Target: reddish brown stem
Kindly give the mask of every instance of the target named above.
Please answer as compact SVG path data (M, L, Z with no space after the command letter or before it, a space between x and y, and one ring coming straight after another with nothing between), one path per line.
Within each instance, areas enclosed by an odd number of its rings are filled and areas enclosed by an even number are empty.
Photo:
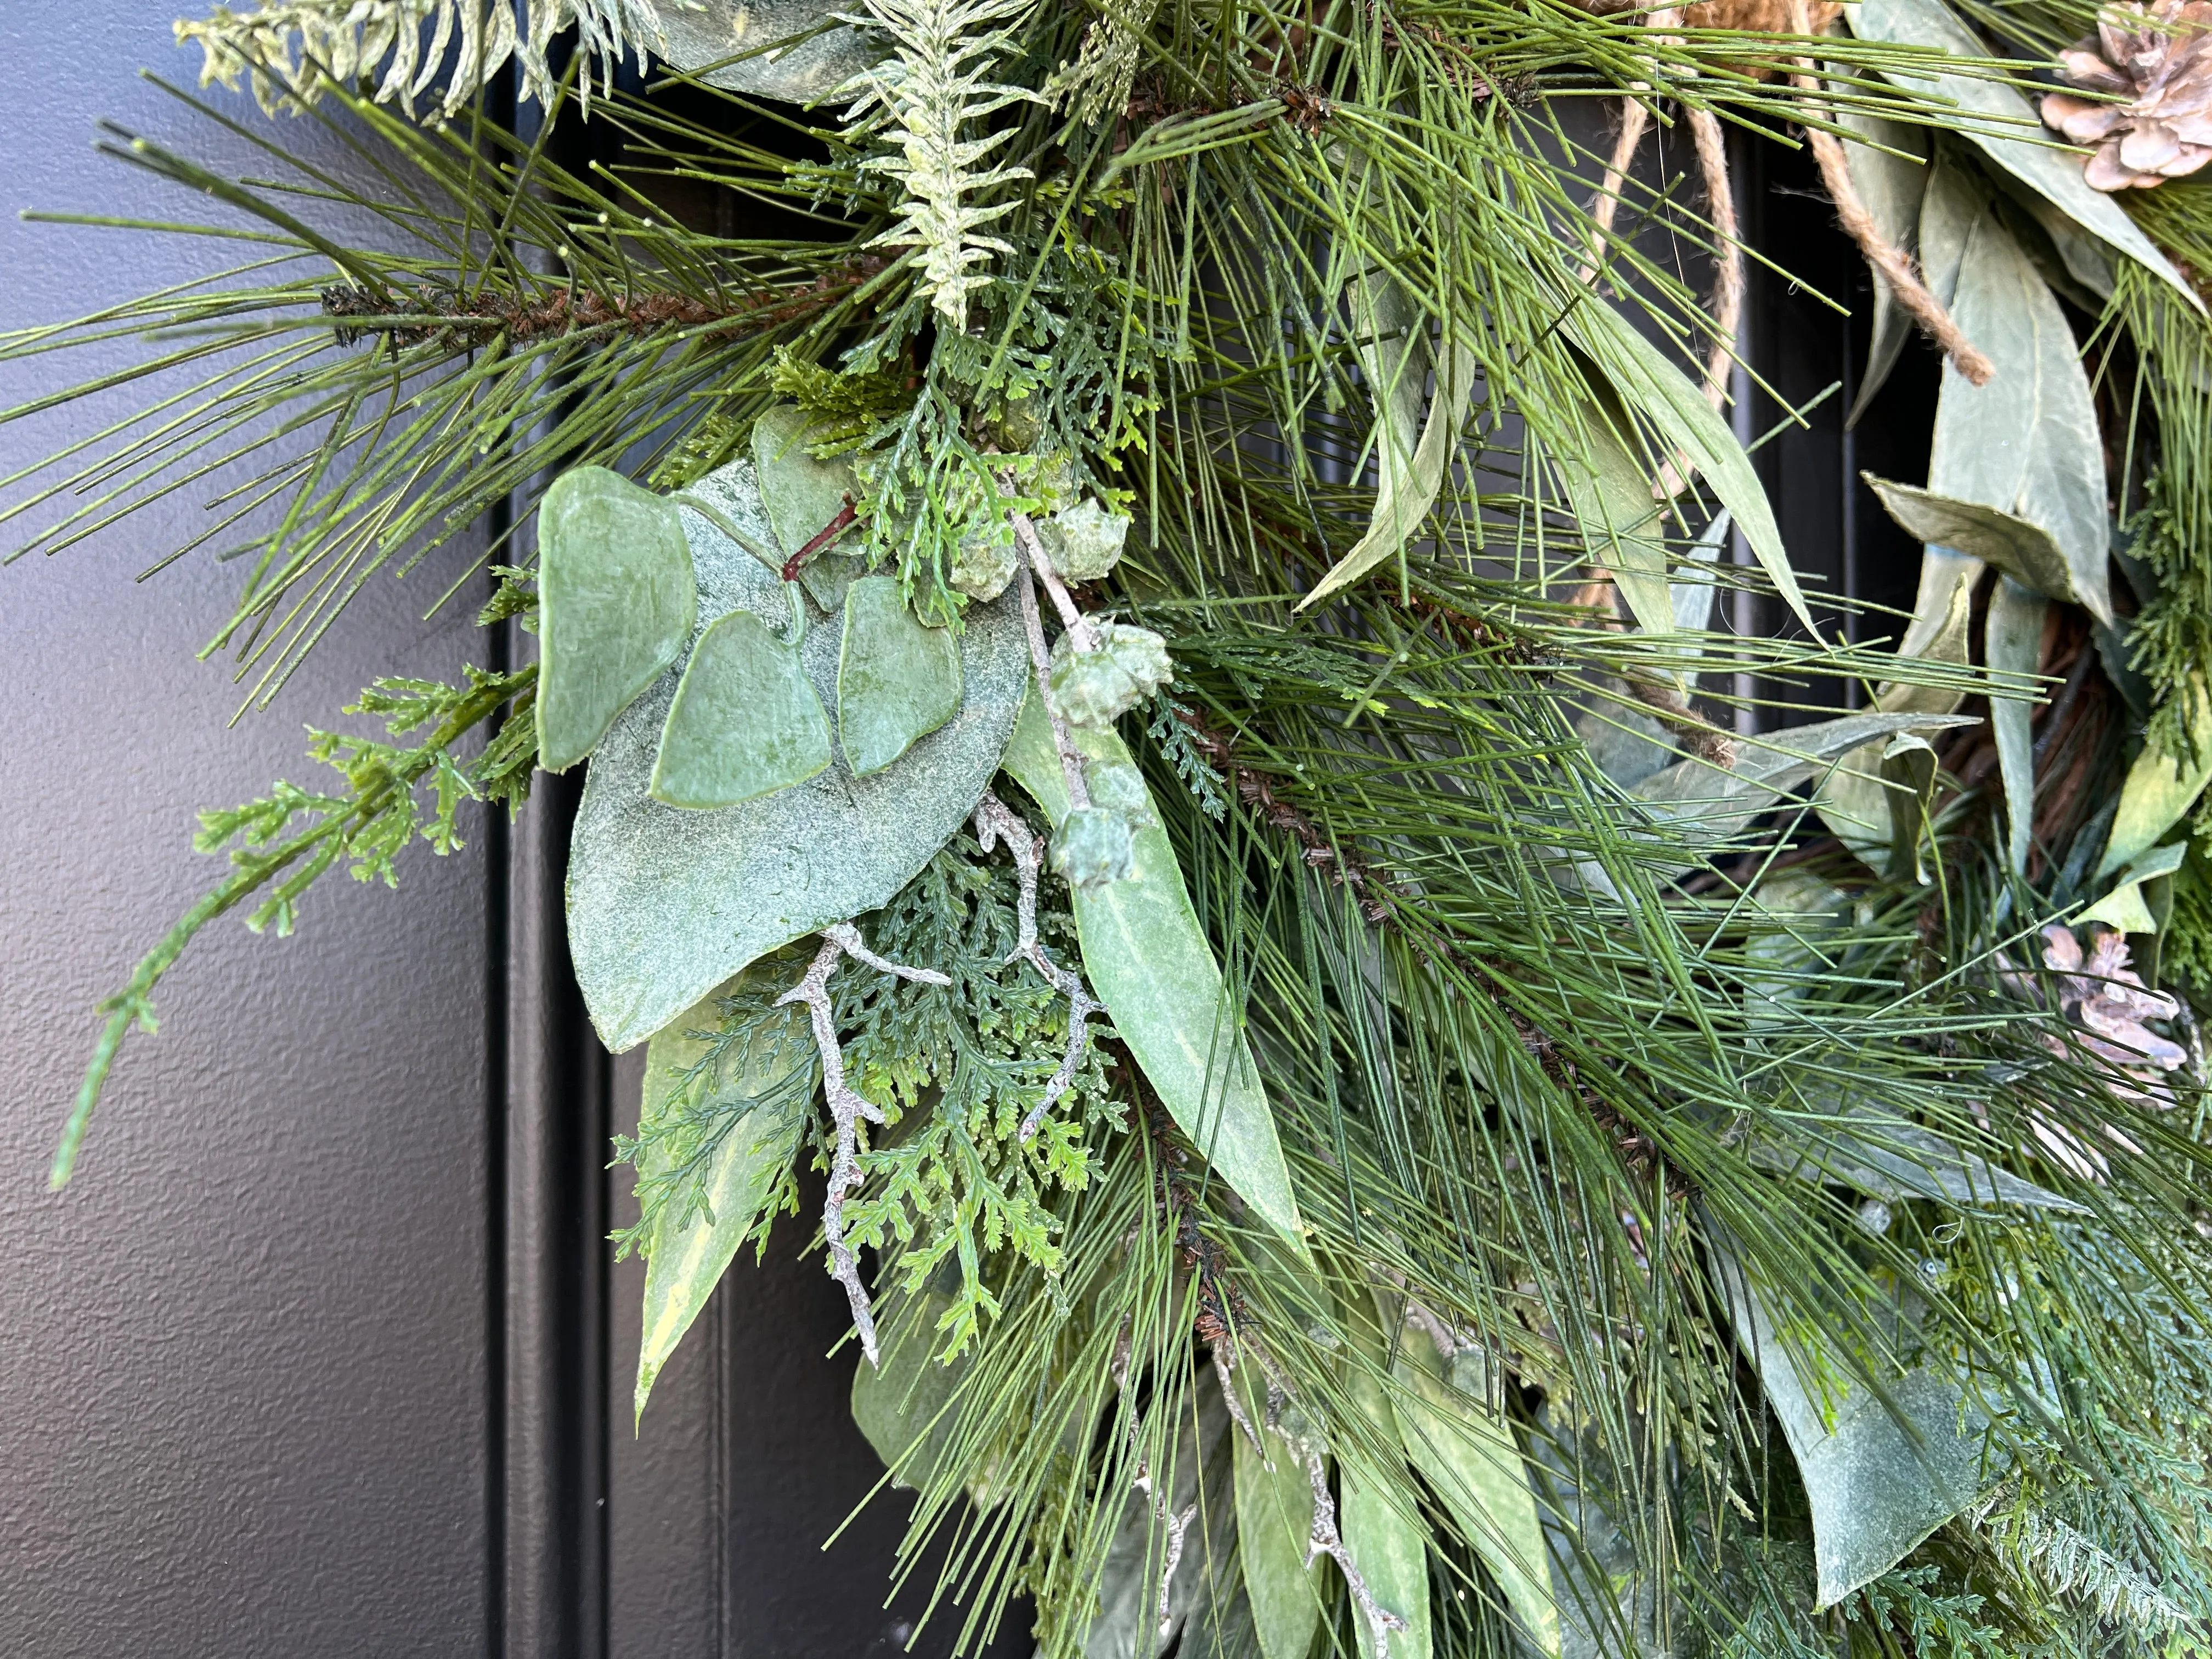
M795 580L801 567L816 554L836 541L857 521L856 508L848 495L841 511L785 563L781 571L782 580L787 582Z

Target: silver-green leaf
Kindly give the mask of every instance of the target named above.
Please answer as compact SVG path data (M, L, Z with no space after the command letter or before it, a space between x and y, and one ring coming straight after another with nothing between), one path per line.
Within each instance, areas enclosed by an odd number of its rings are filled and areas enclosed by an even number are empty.
M841 763L793 788L713 811L687 811L653 799L647 790L675 677L667 675L619 718L594 757L575 827L567 886L571 956L595 1027L617 1053L649 1036L730 975L780 945L887 902L965 821L997 767L1029 678L1026 644L1010 603L969 606L960 646L965 693L960 713L882 771L856 779ZM685 514L704 617L710 621L741 608L771 615L783 604L776 578L700 515ZM769 533L750 463L738 462L694 486L738 527L765 539ZM834 710L839 641L835 629L810 628L800 654L816 694Z
M854 9L835 0L707 0L703 5L664 4L660 11L664 55L671 65L696 73L709 84L741 94L802 103L822 100L884 53L874 32L839 21L839 13Z
M853 582L846 592L838 684L839 738L848 765L857 777L880 771L957 713L963 690L957 642L948 629L924 626L907 603L896 577L867 576Z
M751 611L740 609L715 619L692 649L665 720L648 791L655 800L685 809L708 810L730 806L795 786L828 769L832 758L828 721L798 653Z
M2066 599L2075 599L2074 575L2065 552L2045 528L2027 520L1990 506L1867 475L1863 475L1895 522L1931 546L1947 549L1997 567L2036 592Z
M539 507L540 676L535 708L542 768L563 772L592 752L618 715L675 661L693 632L697 599L691 558L674 506L607 469L590 466L570 469L549 486Z
M1133 835L1133 868L1125 878L1069 890L1087 977L1118 1032L1175 1120L1212 1168L1260 1218L1303 1249L1301 1224L1273 1116L1223 980L1154 805ZM1025 702L1003 759L1006 769L1046 813L1056 834L1069 816L1070 801L1050 726L1034 694ZM1127 748L1111 728L1079 728L1073 734L1083 754L1107 768L1134 768Z
M2001 577L1990 601L1984 623L1984 660L2000 688L2014 695L1991 694L1990 716L1998 756L2007 818L2006 861L2010 871L2025 875L2033 823L2034 790L2032 725L2047 600L2008 575Z
M1752 1362L1793 1454L1813 1516L1818 1608L1825 1609L1887 1571L1978 1496L1984 1468L1984 1417L1955 1383L1926 1366L1888 1381L1887 1402L1830 1351L1812 1368L1808 1332L1792 1347L1764 1293L1747 1272L1739 1249L1708 1224L1713 1267L1740 1346Z
M810 1100L816 1056L803 1009L794 1005L750 1018L750 1030L723 1051L712 1069L695 1078L686 1075L709 1057L713 1044L698 1034L721 1031L729 1022L719 1003L746 982L742 975L717 988L653 1036L649 1045L640 1116L641 1133L663 1115L681 1110L726 1112L737 1117L710 1155L705 1192L712 1212L678 1229L666 1211L643 1248L647 1261L640 1356L634 1395L635 1412L641 1418L659 1372L701 1311L755 1224L777 1178L796 1154ZM660 1171L650 1160L638 1169L641 1180Z

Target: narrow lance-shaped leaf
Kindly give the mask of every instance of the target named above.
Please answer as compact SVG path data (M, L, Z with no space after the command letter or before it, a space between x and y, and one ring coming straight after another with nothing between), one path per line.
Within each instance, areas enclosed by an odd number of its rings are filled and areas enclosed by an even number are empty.
M1389 1632L1386 1650L1379 1645L1374 1624L1355 1606L1351 1615L1361 1659L1429 1659L1432 1648L1425 1528L1406 1507L1408 1485L1395 1456L1390 1470L1376 1469L1358 1455L1339 1455L1340 1528L1344 1546L1377 1606L1405 1621L1406 1629ZM1395 1413L1381 1383L1367 1366L1346 1357L1346 1390L1383 1445L1395 1446L1399 1439ZM1354 1318L1345 1322L1358 1341L1373 1330L1369 1322ZM1367 1360L1379 1366L1384 1356L1370 1351Z
M1309 1659L1321 1620L1323 1589L1319 1571L1307 1559L1313 1504L1309 1474L1297 1451L1276 1431L1262 1428L1261 1445L1255 1445L1241 1432L1233 1436L1235 1492L1238 1557L1262 1659ZM1246 1389L1246 1417L1256 1425L1264 1420L1264 1402ZM1243 1367L1231 1385L1243 1388L1245 1374L1257 1368Z
M1259 1217L1304 1249L1297 1209L1271 1110L1224 981L1156 811L1134 831L1132 872L1121 879L1069 889L1085 969L1113 1023L1174 1119L1214 1170ZM1071 806L1048 721L1037 698L1026 699L1004 759L1005 768L1046 813L1056 833ZM1135 772L1127 748L1110 728L1078 728L1074 738L1085 756L1108 767Z
M1838 122L1865 140L1844 146L1850 179L1885 240L1909 255L1915 250L1923 200L1929 185L1927 140L1921 130L1856 110L1838 112ZM1885 278L1869 267L1873 293L1870 341L1858 392L1844 420L1847 428L1855 426L1887 380L1915 326Z
M1808 1385L1801 1352L1792 1352L1764 1292L1751 1280L1737 1246L1707 1219L1714 1271L1741 1348L1754 1366L1793 1454L1812 1513L1819 1608L1826 1608L1887 1571L1976 1498L1984 1473L1984 1417L1958 1386L1929 1368L1917 1369L1887 1384L1887 1406L1865 1382L1855 1380L1839 1356L1827 1354L1820 1377Z
M811 1094L816 1057L802 1009L795 1006L737 1018L743 1033L702 1073L692 1074L715 1050L708 1034L730 1030L732 1022L720 1004L750 982L740 974L654 1036L648 1048L640 1119L641 1136L657 1121L681 1114L716 1119L719 1139L708 1158L705 1191L712 1215L695 1215L681 1228L668 1210L643 1247L647 1263L635 1408L641 1419L657 1375L706 1304L739 1248L751 1232L777 1180L796 1154ZM641 1181L662 1172L662 1164L648 1158L638 1169Z
M1496 1578L1523 1637L1541 1654L1556 1657L1560 1649L1559 1616L1552 1586L1544 1531L1520 1445L1493 1398L1487 1356L1479 1346L1461 1349L1446 1360L1426 1335L1401 1329L1393 1373L1404 1389L1391 1401L1398 1433L1411 1465L1421 1474Z
M2212 777L2212 698L2201 675L2191 677L2186 690L2187 733L2194 753L2179 756L2148 747L2132 765L2124 781L2116 814L2095 872L2100 878L2126 868L2156 844L2187 813Z
M1730 512L1758 562L1778 593L1808 629L1817 631L1788 558L1772 509L1749 458L1724 421L1681 369L1613 307L1594 299L1577 306L1566 317L1564 331L1587 354L1601 380L1647 418L1705 478Z
M2007 820L2006 860L2008 869L2023 875L2026 871L2033 815L2034 787L2032 736L2033 678L2039 667L2048 601L2007 575L2001 578L1990 600L1984 623L1984 657L1987 666L2014 696L1991 694L1990 716L1997 750Z
M1662 507L1654 500L1650 471L1638 462L1626 421L1609 407L1611 400L1594 398L1580 408L1581 453L1557 457L1553 469L1595 561L1606 563L1620 596L1642 629L1655 634L1671 632L1674 625L1674 599L1668 579L1668 557L1663 541Z

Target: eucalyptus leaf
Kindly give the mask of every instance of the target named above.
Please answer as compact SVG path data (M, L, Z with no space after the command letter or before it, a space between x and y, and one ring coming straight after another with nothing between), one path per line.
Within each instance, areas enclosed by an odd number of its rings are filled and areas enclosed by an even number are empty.
M744 988L757 967L731 979L655 1035L648 1046L639 1131L676 1112L734 1116L710 1155L704 1189L711 1212L676 1228L673 1208L665 1209L642 1252L647 1259L640 1356L634 1395L635 1411L640 1420L658 1374L707 1303L733 1257L751 1231L779 1177L794 1158L807 1118L817 1058L803 1009L794 1005L754 1016L738 1015L750 1028L717 1055L708 1033L726 1032L732 1022L720 1001ZM662 1171L649 1155L637 1170L641 1181ZM696 1077L687 1075L712 1057L711 1067Z
M1358 580L1416 538L1448 479L1477 386L1479 362L1447 323L1440 356L1427 342L1427 317L1406 301L1397 283L1385 276L1364 275L1353 284L1367 343L1360 349L1362 365L1376 401L1378 488L1370 524L1358 543L1328 570L1296 608L1304 609ZM1432 358L1437 382L1432 399L1423 396ZM1425 400L1426 418L1419 419Z
M2000 81L1952 73L1884 69L1885 76L1910 93L1933 92L1956 103L1963 115L1985 118L1958 127L1991 161L2042 197L2081 228L2167 280L2201 313L2203 304L2181 274L2112 197L2092 188L2083 177L2083 161L2079 151L2057 147L2025 96ZM1937 48L1967 60L1988 60L1991 52L1939 0L1863 0L1845 9L1851 28L1859 40ZM1985 350L1989 343L1969 333Z
M2086 1213L2086 1206L1998 1167L1948 1138L1870 1103L1854 1102L1841 1105L1832 1115L1769 1114L1747 1149L1753 1165L1810 1181L1845 1185L1869 1196L1892 1202L1919 1199L1966 1210L2007 1206L2067 1213Z
M1322 1620L1322 1588L1314 1565L1306 1560L1313 1504L1309 1476L1300 1460L1278 1434L1263 1431L1264 1453L1240 1433L1234 1436L1235 1500L1239 1560L1261 1659L1309 1659ZM1248 1399L1246 1415L1257 1425L1263 1417Z
M1628 422L1612 410L1612 399L1593 397L1581 410L1582 455L1561 459L1554 469L1572 514L1594 553L1601 550L1619 594L1642 629L1653 634L1670 633L1674 624L1674 595L1668 577L1669 559L1663 541L1662 507L1655 501L1650 474L1637 460Z
M2147 747L2130 769L2121 791L2117 811L2094 874L2100 878L2127 867L2158 842L2187 814L2212 778L2212 763L2200 764L2186 757L2170 756L2159 748ZM2202 676L2192 678L2185 695L2188 697L2187 736L2195 752L2212 763L2212 701Z
M860 495L850 459L816 459L807 448L810 423L805 413L792 404L776 404L766 410L754 424L751 448L761 494L776 544L787 562L796 557ZM836 551L834 546L817 552L799 568L799 580L819 607L833 612L842 604L848 586L865 570L865 562L855 555Z
M1822 820L1853 852L1877 870L1887 870L1897 826L1893 801L1899 788L1908 787L1900 769L1886 765L1879 742L1849 754L1820 781L1814 797ZM1913 616L1896 653L1900 658L1963 664L1968 659L1972 595L1984 568L1980 559L1933 544L1923 550ZM1932 686L1891 682L1876 688L1874 712L1948 714L1963 701L1963 692Z
M1996 534L1985 545L1970 545L1940 533L1921 538L1988 559L2037 591L2085 605L2100 621L2111 622L2108 577L2111 528L2102 441L2087 379L2075 337L2057 301L2015 240L1985 208L1969 231L1952 307L1954 319L1990 358L1995 371L1988 383L1977 387L1947 362L1938 403L1924 502L1943 500L1986 510L1960 519L1966 533ZM1893 516L1900 510L1890 495L1905 487L1892 485L1881 491Z
M2144 890L2145 884L2172 877L2185 863L2189 846L2185 840L2147 852L2127 870L2119 883L2107 894L2073 919L2075 926L2100 921L2126 933L2157 934L2160 918Z
M1170 1469L1155 1471L1153 1491L1130 1491L1097 1581L1097 1610L1082 1635L1083 1659L1154 1659L1172 1647L1191 1614L1221 1580L1234 1576L1232 1461L1227 1443L1232 1422L1212 1370L1201 1371L1194 1386L1195 1409L1181 1412ZM1155 1507L1154 1490L1164 1498L1170 1513L1179 1516L1196 1503L1200 1510L1169 1585L1166 1627L1161 1627L1159 1591L1165 1565L1166 1528Z
M1303 1250L1301 1224L1272 1113L1210 945L1190 900L1155 805L1133 831L1132 872L1122 878L1069 889L1085 969L1115 1027L1174 1119L1212 1168L1259 1217ZM1004 757L1005 769L1042 809L1056 833L1070 815L1069 797L1050 727L1038 699L1027 698ZM1112 728L1078 728L1073 734L1078 748L1093 763L1116 769L1134 767L1127 748Z
M972 1347L948 1365L936 1359L937 1317L952 1306L959 1288L957 1261L948 1260L937 1274L912 1296L900 1296L882 1321L887 1334L876 1364L857 1364L849 1401L853 1419L891 1475L892 1486L919 1491L928 1484L948 1448L956 1426L947 1407L975 1363ZM893 1275L881 1271L878 1282L888 1282Z
M731 806L791 787L826 770L832 760L829 723L799 653L752 611L739 609L715 619L695 644L667 714L649 787L653 799L683 809L708 810Z
M887 575L860 578L847 589L838 683L840 740L847 763L857 777L879 771L906 752L916 740L943 726L958 711L963 690L959 650L950 629L924 626L907 603L898 579Z
M966 690L960 714L883 771L856 779L840 763L799 787L714 811L689 811L652 799L647 788L675 678L668 675L619 719L593 758L574 829L567 886L570 955L596 1029L617 1053L646 1038L736 970L781 944L887 903L966 820L997 766L1030 677L1025 640L1011 603L970 605L959 643ZM703 614L710 622L740 608L770 612L782 603L775 576L700 516L686 515ZM736 462L693 486L742 530L769 534L750 463ZM800 654L817 696L834 708L839 642L830 628L809 629Z
M1885 240L1910 256L1915 250L1922 205L1929 184L1928 145L1923 131L1857 110L1838 112L1838 121L1861 138L1844 147L1850 181ZM1845 418L1846 428L1855 426L1886 381L1915 325L1880 271L1871 271L1873 289L1871 339L1858 392Z
M1971 717L1906 712L1867 712L1782 731L1748 747L1728 771L1700 760L1686 760L1651 775L1630 792L1653 819L1696 832L1716 844L1740 833L1755 816L1771 807L1784 793L1863 745L1906 732L1936 730L1978 723Z
M2034 789L2032 728L2035 675L2039 666L2048 601L2008 575L2001 577L1990 599L1984 623L1984 659L2001 689L2010 687L2021 696L1990 695L1990 717L1997 750L2006 811L2006 866L2015 873L2025 875L2033 817Z
M659 11L666 62L730 92L807 104L829 98L848 79L883 56L884 49L874 32L838 21L838 13L856 9L840 0L705 0L703 4L664 4Z
M696 599L692 559L674 506L605 468L587 466L564 471L546 490L539 507L540 674L535 707L540 766L550 771L564 771L590 754L623 710L655 681L682 651L695 626Z
M1808 628L1818 633L1787 556L1771 507L1748 456L1723 419L1680 368L1612 307L1591 298L1569 312L1563 330L1586 353L1605 380L1686 456L1727 507L1776 591Z
M1389 1633L1387 1656L1377 1650L1374 1627L1355 1606L1351 1617L1362 1659L1428 1659L1432 1649L1425 1528L1405 1508L1403 1476L1395 1481L1351 1457L1339 1457L1339 1530L1346 1551L1378 1606L1406 1620L1407 1629ZM1347 1367L1347 1382L1352 1399L1388 1443L1398 1439L1395 1414L1378 1381L1362 1365Z
M1460 1351L1447 1366L1433 1343L1415 1333L1401 1332L1393 1371L1403 1390L1391 1401L1399 1436L1410 1463L1425 1479L1497 1579L1524 1639L1539 1653L1556 1659L1561 1648L1559 1609L1552 1589L1544 1531L1524 1458L1492 1389L1486 1353L1478 1346Z
M1742 1266L1740 1249L1708 1220L1711 1260L1740 1346L1759 1374L1764 1390L1792 1452L1812 1514L1818 1582L1817 1608L1826 1608L1887 1571L1978 1496L1984 1471L1984 1415L1957 1384L1923 1366L1887 1383L1887 1403L1831 1351L1822 1351L1815 1368L1807 1345L1824 1340L1809 1331L1793 1349L1765 1295Z

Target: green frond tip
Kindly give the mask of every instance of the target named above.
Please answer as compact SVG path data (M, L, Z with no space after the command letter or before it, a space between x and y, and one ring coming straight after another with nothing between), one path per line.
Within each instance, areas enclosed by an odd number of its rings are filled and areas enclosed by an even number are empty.
M56 1151L48 1185L58 1191L71 1179L83 1140L110 1071L131 1024L155 1030L152 992L204 926L261 895L247 924L256 931L274 923L280 937L291 933L299 898L316 879L341 860L350 859L355 878L397 884L393 860L417 836L441 855L462 846L457 817L463 800L500 801L516 811L527 794L537 750L530 710L538 671L534 664L508 673L470 668L459 687L409 678L375 681L348 711L380 716L393 735L430 727L422 743L407 747L340 733L313 732L309 754L345 775L345 793L317 794L283 783L261 800L203 814L198 850L212 853L228 847L235 873L196 903L137 964L127 985L98 1007L107 1017ZM453 751L461 739L496 719L503 709L512 710L499 731L473 759L462 761ZM418 785L429 787L428 805L416 799Z

